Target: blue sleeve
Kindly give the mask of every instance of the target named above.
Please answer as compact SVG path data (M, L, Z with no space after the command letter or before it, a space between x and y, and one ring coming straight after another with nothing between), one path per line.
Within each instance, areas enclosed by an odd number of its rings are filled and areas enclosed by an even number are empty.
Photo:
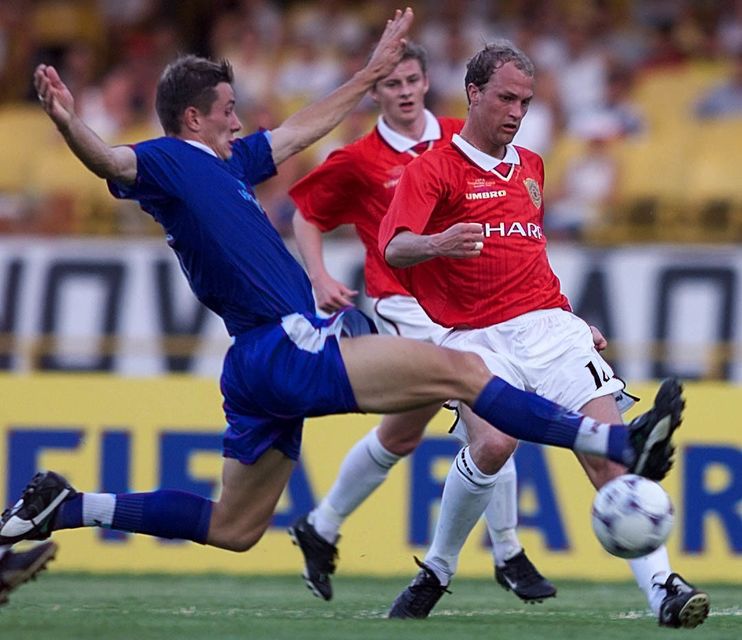
M256 185L275 175L277 171L273 160L270 142L270 131L260 131L248 136L237 140L233 146L233 156L229 162L238 166L247 183L251 185Z
M108 189L114 197L121 199L134 199L143 204L147 202L155 203L165 201L175 194L177 189L177 178L173 163L169 162L160 148L160 139L156 139L137 144L132 146L137 158L137 174L136 181L131 185L127 185L108 180Z

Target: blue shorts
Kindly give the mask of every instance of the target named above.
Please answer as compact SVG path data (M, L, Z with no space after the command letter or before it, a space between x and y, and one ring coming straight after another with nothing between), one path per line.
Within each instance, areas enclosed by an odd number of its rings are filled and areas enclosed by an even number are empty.
M305 314L292 314L281 319L279 323L262 326L236 337L225 358L221 381L225 415L228 423L224 438L224 455L250 465L270 448L276 448L295 461L299 456L304 417L355 412L359 411L340 352L338 337L375 333L376 329L371 320L355 308L349 308L327 319Z

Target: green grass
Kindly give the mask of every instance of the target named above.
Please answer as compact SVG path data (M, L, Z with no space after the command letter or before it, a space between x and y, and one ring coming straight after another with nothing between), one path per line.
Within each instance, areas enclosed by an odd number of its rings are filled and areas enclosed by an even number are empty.
M35 582L25 585L12 595L10 603L0 610L0 639L6 640L204 640L290 639L351 640L355 638L389 640L478 638L558 640L592 640L668 638L673 634L692 634L693 639L738 640L742 637L742 585L705 585L712 598L712 614L705 624L692 632L661 629L645 609L642 594L634 584L558 581L559 597L539 605L525 605L490 581L461 579L454 582L451 595L445 595L430 618L423 621L390 621L383 618L390 602L407 581L403 578L336 578L335 599L328 604L313 597L297 577L275 576L116 575L45 573Z

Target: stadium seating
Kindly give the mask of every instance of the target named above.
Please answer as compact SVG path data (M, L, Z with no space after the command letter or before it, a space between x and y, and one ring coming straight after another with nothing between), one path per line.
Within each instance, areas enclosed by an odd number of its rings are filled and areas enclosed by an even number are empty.
M636 102L647 118L648 132L639 138L616 142L614 149L619 166L620 183L617 203L606 210L600 225L586 231L587 240L603 244L650 241L657 242L738 242L742 237L742 186L738 177L738 141L742 139L742 117L705 122L695 119L693 106L707 89L725 77L725 65L705 63L646 75L635 92Z
M742 182L738 177L736 141L742 140L742 118L703 122L694 117L693 106L708 88L720 82L728 71L728 66L718 63L695 63L679 68L649 72L639 80L633 99L646 118L647 131L633 138L612 142L611 152L617 160L619 178L618 193L613 204L607 207L598 224L585 231L586 240L601 244L636 242L737 242L742 239ZM56 203L65 213L54 229L42 228L47 231L89 234L108 234L121 232L120 216L102 181L90 175L61 143L59 135L36 104L23 103L0 106L0 145L7 151L0 159L0 197L20 197L36 202ZM561 135L546 159L547 189L559 183L568 163L583 152L585 142L575 137ZM146 123L117 137L117 142L131 142L160 134L154 125ZM306 152L325 156L331 140ZM286 113L298 107L297 103L278 106L278 113Z

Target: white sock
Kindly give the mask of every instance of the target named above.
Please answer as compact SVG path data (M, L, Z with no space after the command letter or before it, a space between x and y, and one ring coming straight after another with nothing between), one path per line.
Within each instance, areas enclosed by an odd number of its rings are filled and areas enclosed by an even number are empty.
M505 562L519 553L522 549L516 530L517 524L517 474L513 456L510 456L506 462L494 476L495 482L492 492L492 497L485 510L485 517L493 548L494 561L497 566L503 566Z
M658 616L661 603L667 592L658 586L664 583L671 572L668 554L664 544L655 551L645 556L628 561L637 583L644 592L650 607L654 614Z
M585 417L580 425L573 447L574 450L579 452L604 456L608 450L608 444L610 429L609 425L598 422L590 418Z
M438 520L433 540L424 561L432 569L442 584L446 586L456 571L460 552L469 534L483 513L492 496L492 490L495 480L495 476L486 475L479 470L470 455L468 446L459 451L450 469L445 482Z
M376 427L353 446L342 462L338 475L330 491L321 502L309 515L308 520L315 528L320 536L333 544L337 539L340 528L345 519L372 494L375 489L384 482L390 470L402 457L387 450L380 442Z
M112 523L116 502L115 494L105 493L92 493L84 492L82 499L82 514L83 526L89 526L110 527Z

